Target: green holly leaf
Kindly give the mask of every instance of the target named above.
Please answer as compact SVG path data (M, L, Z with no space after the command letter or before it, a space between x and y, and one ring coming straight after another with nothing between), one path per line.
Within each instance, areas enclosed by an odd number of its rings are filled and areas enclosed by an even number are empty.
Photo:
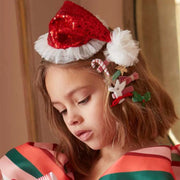
M133 96L132 101L135 102L141 102L143 99L143 97L135 91L133 91Z
M135 102L142 102L142 105L145 106L145 102L149 101L151 99L151 95L150 92L147 92L143 95L145 96L142 96L135 91L133 93L132 101Z
M144 98L146 102L150 100L151 99L151 95L150 92L146 92L144 95Z

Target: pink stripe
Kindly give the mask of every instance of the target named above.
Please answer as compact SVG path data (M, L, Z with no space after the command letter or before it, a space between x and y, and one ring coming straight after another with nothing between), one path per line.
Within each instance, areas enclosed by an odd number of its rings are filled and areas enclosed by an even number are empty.
M171 160L171 151L169 147L163 146L159 146L157 147L150 147L137 150L133 151L130 151L130 153L135 153L150 154L155 155L162 156L170 160Z
M3 156L0 160L0 168L2 172L2 173L10 179L25 180L36 180L36 178L27 173L21 169L17 166L5 156Z

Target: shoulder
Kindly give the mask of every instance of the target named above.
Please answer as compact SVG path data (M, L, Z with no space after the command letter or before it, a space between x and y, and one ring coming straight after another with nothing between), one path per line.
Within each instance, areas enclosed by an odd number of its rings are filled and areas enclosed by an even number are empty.
M44 143L35 143L29 142L22 145L16 147L7 152L0 160L0 169L2 173L2 176L5 176L10 179L15 179L19 180L28 179L28 180L41 178L43 176L52 176L53 173L57 178L58 179L66 180L73 179L73 176L71 172L67 173L65 170L65 167L68 162L68 161L67 157L63 154L61 152L58 156L58 161L56 158L56 152L55 150L57 146L56 144Z
M127 153L117 160L117 162L110 167L102 176L100 179L101 180L125 179L132 178L136 179L136 177L145 177L142 179L146 179L148 177L149 180L160 179L175 180L180 180L180 145L176 145L178 146L161 146L151 147L140 149L133 151L131 151Z

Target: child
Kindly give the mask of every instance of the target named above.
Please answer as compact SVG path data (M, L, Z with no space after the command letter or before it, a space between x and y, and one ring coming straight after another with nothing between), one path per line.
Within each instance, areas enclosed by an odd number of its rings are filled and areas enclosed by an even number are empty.
M23 179L21 175L25 172L24 177L28 175L28 180L35 177L40 179L44 178L66 180L70 179L85 180L114 180L118 179L133 180L152 180L156 179L161 180L180 180L179 163L177 159L173 160L180 150L180 146L163 146L157 144L157 137L164 137L171 126L177 119L172 102L168 95L149 71L143 58L139 50L138 43L132 39L130 32L117 28L110 32L108 28L99 20L89 12L83 8L69 1L66 1L56 15L51 21L49 25L49 33L41 36L35 44L35 48L40 55L44 58L39 66L37 76L37 83L43 95L45 101L47 114L51 125L55 130L59 139L59 145L52 148L47 145L28 143L8 152L2 161L0 161L0 166L4 177ZM20 174L18 168L13 176L12 170L3 169L3 165L7 160L11 166L13 161L21 170ZM30 165L22 166L22 162L25 162ZM57 159L55 162L54 155Z

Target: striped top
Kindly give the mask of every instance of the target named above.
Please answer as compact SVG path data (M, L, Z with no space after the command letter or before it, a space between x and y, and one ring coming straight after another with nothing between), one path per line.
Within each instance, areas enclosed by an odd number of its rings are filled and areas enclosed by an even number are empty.
M150 147L141 149L134 151L129 152L124 155L111 167L104 173L100 179L101 180L156 180L180 180L180 145L176 145L178 146L162 146Z
M64 154L60 154L57 161L55 157L56 155L54 150L55 144L33 143L26 143L11 150L5 155L0 159L0 179L7 180L68 180L74 180L73 173L67 168L68 160ZM156 180L154 179L163 180L180 180L180 144L175 146L162 146L150 147L128 152L119 159L107 170L104 173L99 180Z

